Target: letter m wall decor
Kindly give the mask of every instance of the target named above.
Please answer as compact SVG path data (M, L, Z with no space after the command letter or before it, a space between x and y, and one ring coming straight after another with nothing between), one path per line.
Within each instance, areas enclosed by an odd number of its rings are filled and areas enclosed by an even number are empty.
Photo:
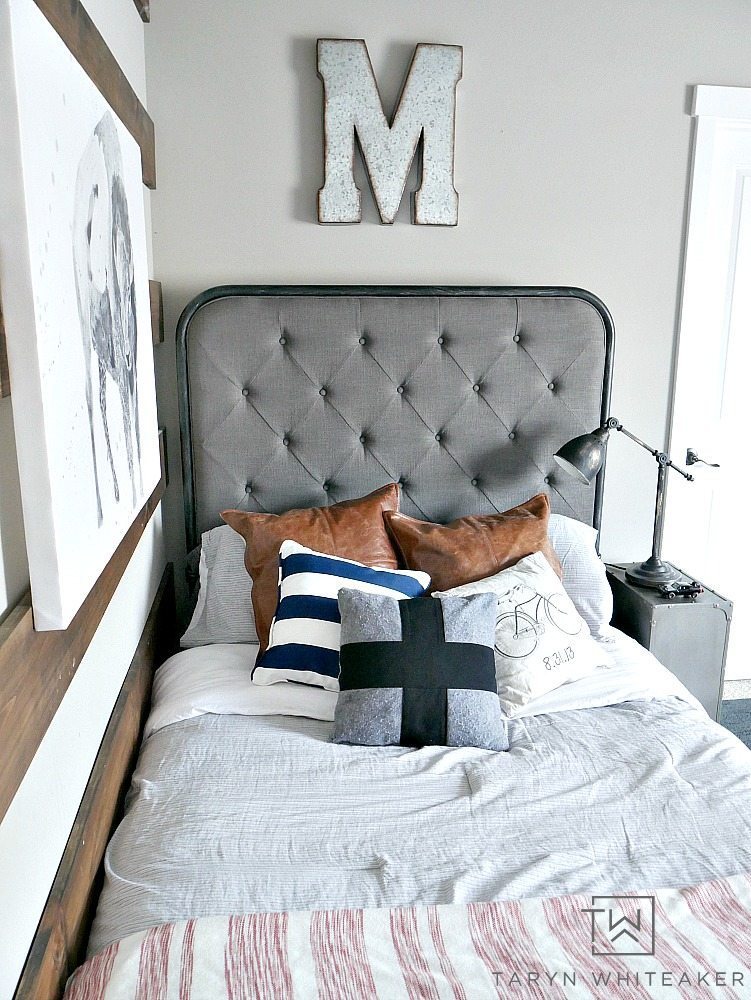
M361 221L361 194L353 177L356 134L382 223L394 223L412 163L422 138L422 179L413 199L413 223L423 225L456 226L458 219L458 196L453 184L456 87L462 75L462 50L461 46L418 43L391 125L384 113L367 47L362 39L318 39L317 46L318 73L324 84L325 183L318 193L318 219L320 223L357 223Z

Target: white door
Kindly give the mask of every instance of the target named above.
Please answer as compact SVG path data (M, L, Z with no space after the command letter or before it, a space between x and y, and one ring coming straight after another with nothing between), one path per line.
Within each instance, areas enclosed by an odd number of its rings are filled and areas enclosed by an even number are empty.
M690 448L703 459L721 464L718 470L699 463L691 467L697 481L689 484L672 475L668 492L664 551L668 559L735 602L726 673L730 679L751 678L751 598L749 582L751 575L751 451L751 159L751 88L698 87L695 92L696 129L670 453L675 461L683 463Z

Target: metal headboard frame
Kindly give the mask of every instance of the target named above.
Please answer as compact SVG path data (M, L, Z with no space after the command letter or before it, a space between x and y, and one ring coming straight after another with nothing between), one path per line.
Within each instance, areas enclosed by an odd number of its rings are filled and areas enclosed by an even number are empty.
M595 294L577 287L553 286L413 286L391 285L224 285L209 288L192 299L184 309L178 321L176 352L179 416L183 473L183 492L187 550L195 548L200 540L197 531L188 362L188 337L191 321L203 306L218 299L241 296L376 297L540 297L580 299L592 306L600 315L605 333L605 352L599 422L604 423L609 416L614 358L615 338L614 322L608 308ZM592 524L599 531L601 525L605 467L604 462L595 482Z

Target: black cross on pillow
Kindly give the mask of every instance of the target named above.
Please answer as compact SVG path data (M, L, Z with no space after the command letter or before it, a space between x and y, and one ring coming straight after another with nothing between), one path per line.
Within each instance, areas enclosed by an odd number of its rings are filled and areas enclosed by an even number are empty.
M464 716L477 703L484 728L489 710L494 716L505 740L505 730L498 702L493 647L495 620L495 599L481 594L473 612L470 598L424 598L396 601L401 622L401 640L393 639L346 642L346 636L353 634L346 620L347 608L339 596L343 614L343 642L340 655L340 691L375 692L379 689L401 689L401 718L399 743L404 746L451 745L450 692L483 692L492 694L492 698L463 698L462 707ZM442 601L463 603L458 613L468 620L479 612L485 616L480 631L485 641L447 641ZM363 619L371 623L378 617L378 603L394 599L358 593L359 606L373 604ZM389 710L388 700L383 697L381 706L385 730L392 728L395 720L385 718ZM378 698L362 699L364 708L378 716ZM344 704L352 699L339 699ZM458 621L454 612L451 621ZM475 628L473 639L479 637Z

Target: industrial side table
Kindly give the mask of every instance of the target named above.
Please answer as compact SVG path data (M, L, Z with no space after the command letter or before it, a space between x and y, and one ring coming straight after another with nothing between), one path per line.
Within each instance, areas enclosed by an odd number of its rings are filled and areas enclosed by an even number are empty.
M608 565L607 572L614 598L614 613L612 624L635 639L654 654L688 689L702 704L712 718L719 721L729 629L732 616L732 602L706 587L701 594L693 598L677 597L670 599L661 595L659 591L634 584L625 579L631 564ZM690 582L692 578L682 573L680 582Z

